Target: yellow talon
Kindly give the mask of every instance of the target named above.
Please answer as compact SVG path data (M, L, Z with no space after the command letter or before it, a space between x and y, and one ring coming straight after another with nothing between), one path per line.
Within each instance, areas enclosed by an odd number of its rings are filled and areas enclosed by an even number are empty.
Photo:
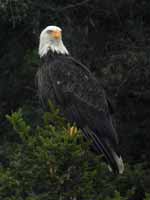
M75 136L76 135L78 130L77 127L73 126L71 127L70 127L68 131L70 136Z

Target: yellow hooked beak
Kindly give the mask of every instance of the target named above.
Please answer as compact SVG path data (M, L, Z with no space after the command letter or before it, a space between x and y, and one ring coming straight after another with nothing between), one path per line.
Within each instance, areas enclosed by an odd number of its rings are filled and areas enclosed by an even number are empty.
M62 38L61 37L61 31L53 31L52 34L53 38L58 39Z

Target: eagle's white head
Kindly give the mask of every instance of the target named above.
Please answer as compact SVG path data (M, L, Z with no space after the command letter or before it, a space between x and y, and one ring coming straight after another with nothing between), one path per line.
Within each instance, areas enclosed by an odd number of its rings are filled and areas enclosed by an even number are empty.
M59 54L61 54L68 55L69 53L65 46L64 45L62 39L62 32L61 28L60 28L56 26L49 26L47 27L42 31L40 35L39 52L40 57L42 57L48 53L50 51L55 52Z

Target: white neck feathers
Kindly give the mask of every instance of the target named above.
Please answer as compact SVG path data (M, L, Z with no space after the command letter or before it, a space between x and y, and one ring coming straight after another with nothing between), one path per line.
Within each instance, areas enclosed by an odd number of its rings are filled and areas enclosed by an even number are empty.
M39 53L40 57L42 57L48 53L50 51L52 51L54 53L66 55L70 54L69 53L65 46L64 45L62 40L57 41L51 40L50 39L46 37L42 37L42 36L41 34L39 48Z

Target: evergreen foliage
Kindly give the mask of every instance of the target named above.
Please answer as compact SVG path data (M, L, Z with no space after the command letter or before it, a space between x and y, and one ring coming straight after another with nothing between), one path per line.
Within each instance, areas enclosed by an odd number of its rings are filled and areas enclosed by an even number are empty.
M65 120L59 115L59 111L50 103L50 111L43 114L41 125L39 127L39 123L35 126L25 120L22 109L7 116L7 118L13 128L12 130L15 140L7 144L7 151L4 156L3 161L3 165L0 166L0 197L4 200L41 200L48 199L46 200L71 199L76 198L80 200L124 200L135 195L136 190L142 190L144 186L144 178L147 174L142 167L137 165L134 169L127 166L124 175L119 175L117 176L111 173L103 162L102 157L94 154L89 150L89 144L84 141L80 130L74 135L69 135L69 129L72 125L67 124ZM149 199L148 194L145 200Z

